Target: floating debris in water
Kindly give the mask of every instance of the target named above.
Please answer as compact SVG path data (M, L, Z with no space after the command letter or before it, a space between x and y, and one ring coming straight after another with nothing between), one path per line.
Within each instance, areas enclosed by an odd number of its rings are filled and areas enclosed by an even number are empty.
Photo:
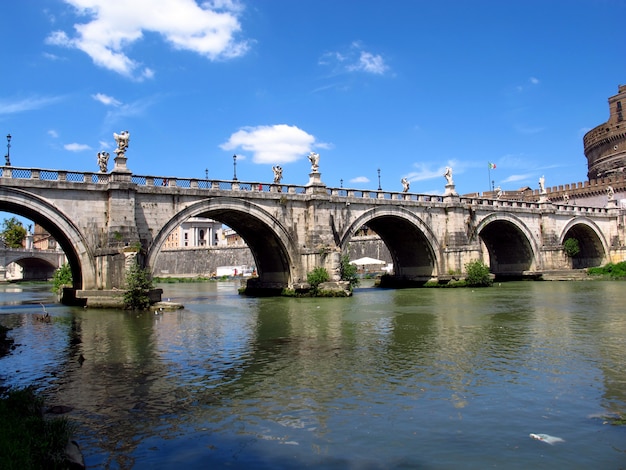
M530 436L533 439L537 440L553 445L560 442L565 442L564 439L546 434L537 434L531 433Z

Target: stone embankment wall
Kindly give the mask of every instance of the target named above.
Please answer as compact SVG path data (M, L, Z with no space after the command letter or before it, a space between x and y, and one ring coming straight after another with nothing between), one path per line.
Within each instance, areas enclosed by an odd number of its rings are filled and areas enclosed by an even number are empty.
M154 277L176 277L199 276L208 277L215 274L218 266L254 266L255 262L251 252L246 246L241 247L235 247L219 248L215 247L191 249L162 250L158 256L156 265L153 270Z
M208 277L214 274L219 266L254 266L255 262L251 252L247 247L216 247L191 249L185 248L174 250L162 250L159 255L153 273L155 277L182 277L199 276ZM383 242L376 236L367 236L363 237L356 237L350 243L348 248L350 259L356 259L364 257L369 257L386 261L391 264L391 257L389 251Z

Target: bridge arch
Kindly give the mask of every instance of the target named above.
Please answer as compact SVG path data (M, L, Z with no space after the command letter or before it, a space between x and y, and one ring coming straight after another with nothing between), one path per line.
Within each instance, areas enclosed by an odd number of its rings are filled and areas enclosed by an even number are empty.
M51 204L35 195L19 189L2 186L0 190L0 210L20 215L37 223L47 230L60 245L66 256L72 272L73 282L73 289L85 289L96 288L97 276L94 259L88 247L88 243L81 232L67 216Z
M156 259L167 237L173 230L190 217L208 217L219 221L227 225L237 232L246 242L254 258L260 283L269 286L286 287L302 275L296 271L297 246L288 231L277 219L264 209L248 201L235 198L212 198L195 203L179 212L163 226L155 238L149 250L147 261L148 266L152 269L156 264Z
M572 257L572 268L579 269L601 265L606 263L609 246L599 227L591 220L585 217L578 217L568 221L560 235L559 240L561 245L569 238L573 238L577 240L581 251L576 255Z
M5 257L5 268L10 264L15 263L23 268L23 280L46 280L51 279L58 267L48 259L42 256L38 256L37 250L34 250L29 253L22 253L18 255Z
M346 250L350 240L362 226L366 225L376 232L387 247L391 255L394 267L394 275L402 278L427 280L432 277L437 276L439 272L439 259L440 247L435 235L427 224L415 214L401 207L376 207L363 213L351 223L344 232L340 239L340 244L342 251Z
M533 271L541 268L538 256L540 249L537 242L528 228L520 219L510 214L491 214L480 221L476 228L476 232L479 236L487 250L489 258L490 271L497 276L519 277L526 271Z

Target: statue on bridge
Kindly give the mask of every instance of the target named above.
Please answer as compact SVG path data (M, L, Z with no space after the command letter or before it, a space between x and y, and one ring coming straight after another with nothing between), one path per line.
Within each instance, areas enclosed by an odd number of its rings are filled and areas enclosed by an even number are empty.
M607 195L607 201L613 201L615 197L615 193L613 188L609 185L606 189Z
M547 192L545 186L545 177L542 175L539 179L539 186L540 194L546 194Z
M320 158L319 154L312 152L308 155L308 158L311 163L311 169L312 173L318 173L319 169L319 158Z
M130 135L126 129L119 134L115 133L113 134L114 138L117 143L118 147L115 151L116 155L122 154L123 155L128 148Z
M108 164L109 156L110 156L108 152L103 151L97 153L97 162L102 173L106 173L108 169Z
M443 175L446 179L446 186L450 185L454 185L454 183L452 177L452 168L447 166Z
M276 184L280 184L283 176L282 173L283 171L281 166L277 165L272 167L272 169L274 173L274 183Z
M409 191L410 185L409 180L408 182L407 178L403 177L401 180L401 183L403 187L403 192L405 192L405 193Z

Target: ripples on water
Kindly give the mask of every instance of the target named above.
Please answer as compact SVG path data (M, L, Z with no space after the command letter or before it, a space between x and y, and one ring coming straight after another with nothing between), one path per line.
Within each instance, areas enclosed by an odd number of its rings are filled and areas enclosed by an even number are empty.
M626 464L626 428L606 425L599 416L626 411L624 284L607 282L563 283L506 283L489 289L427 289L393 290L359 289L352 299L248 298L237 296L235 283L165 285L165 295L186 305L184 310L159 315L111 310L86 310L54 305L45 290L34 288L15 293L2 286L0 322L9 327L18 346L13 354L0 360L0 385L38 384L52 403L74 406L70 418L80 423L79 441L91 468L252 468L532 468L623 468ZM548 433L566 440L553 446L530 439L528 433ZM35 321L43 301L54 320L50 325Z

